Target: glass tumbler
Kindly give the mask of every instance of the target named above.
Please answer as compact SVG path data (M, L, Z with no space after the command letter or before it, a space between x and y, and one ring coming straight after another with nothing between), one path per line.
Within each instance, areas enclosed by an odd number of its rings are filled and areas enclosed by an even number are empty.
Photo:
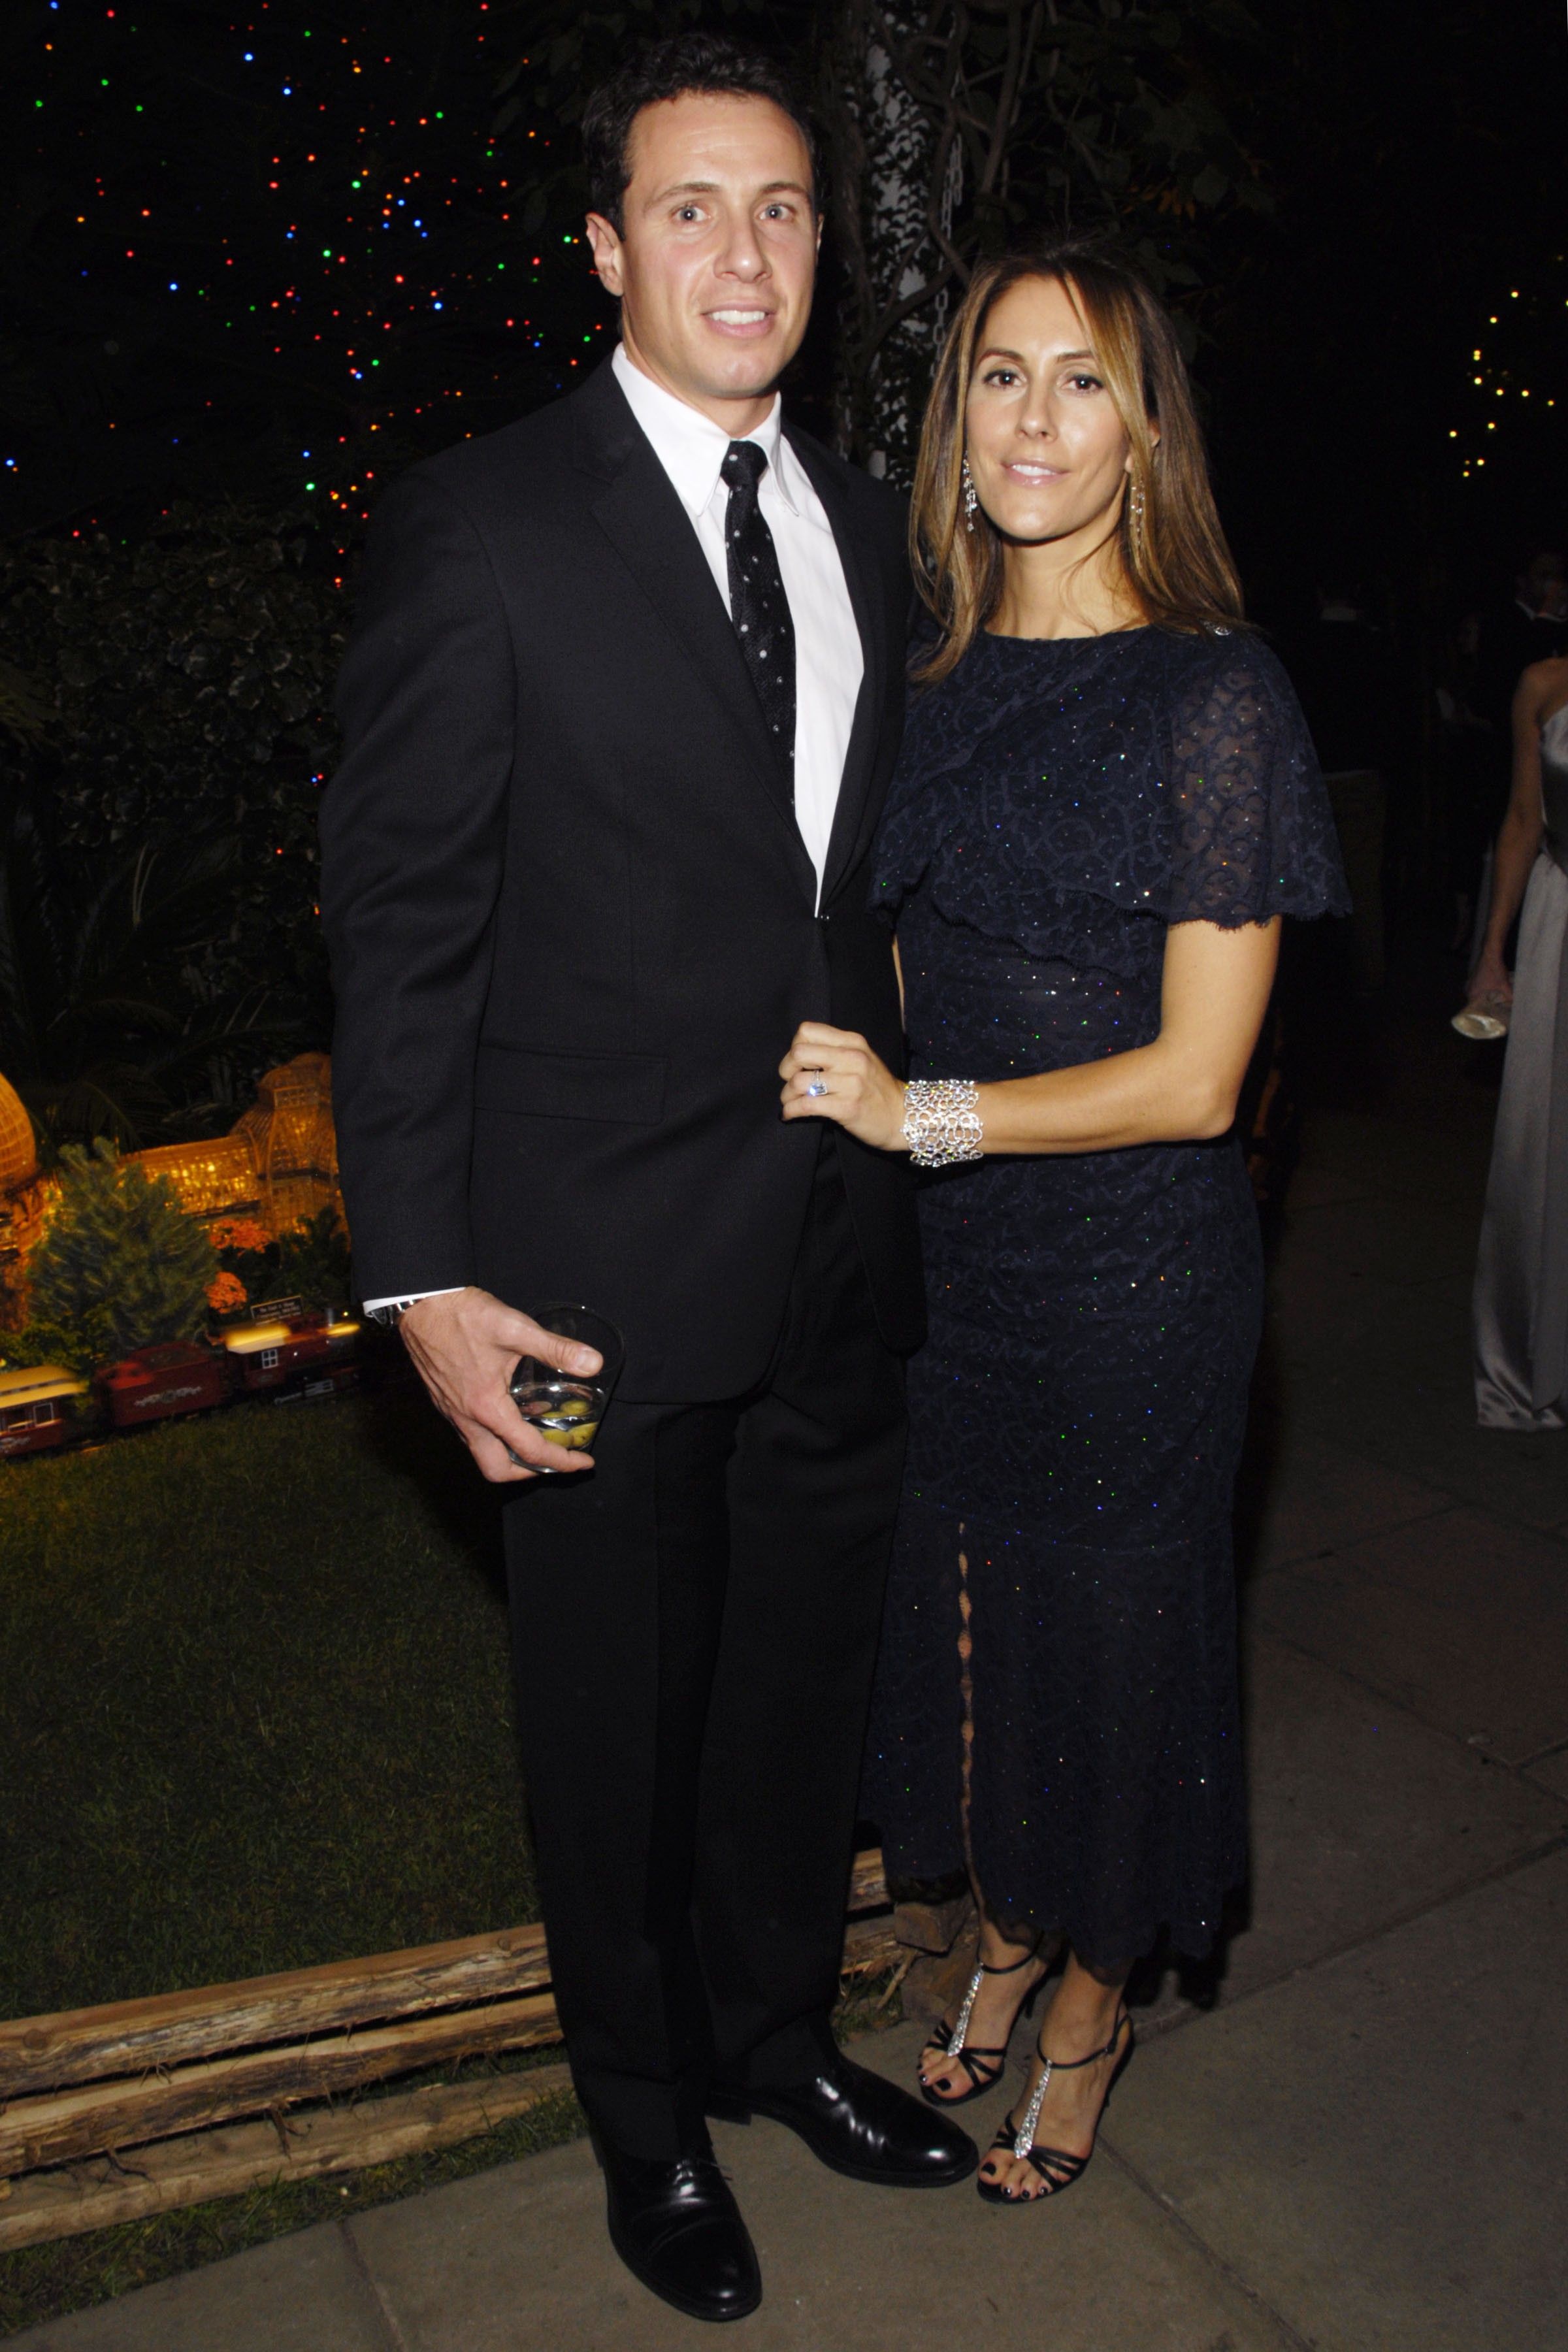
M623 1338L610 1320L582 1305L552 1304L527 1310L542 1328L595 1349L603 1359L598 1373L586 1377L567 1374L534 1356L523 1356L514 1366L508 1391L525 1419L551 1442L571 1451L586 1450L593 1444L620 1371L625 1354ZM540 1476L571 1475L527 1464Z

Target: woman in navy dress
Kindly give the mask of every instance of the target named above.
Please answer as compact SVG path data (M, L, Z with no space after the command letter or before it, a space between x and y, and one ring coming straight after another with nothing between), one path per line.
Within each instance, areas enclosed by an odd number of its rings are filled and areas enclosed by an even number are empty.
M1026 2090L980 2170L983 2197L1036 2202L1078 2179L1132 2034L1122 1994L1131 1965L1164 1932L1184 1953L1206 1952L1247 1853L1237 1713L1230 1510L1263 1291L1257 1219L1232 1122L1275 973L1281 917L1346 909L1331 817L1300 709L1278 661L1241 623L1239 593L1211 497L1181 352L1167 317L1131 270L1087 247L1017 255L979 271L946 345L925 426L915 497L916 570L932 617L878 856L878 895L897 926L912 1074L907 1087L853 1034L805 1024L783 1066L784 1116L826 1118L921 1164L931 1337L910 1370L910 1451L868 1753L866 1811L881 1824L889 1866L917 1878L968 1868L982 1920L975 1975L921 2060L926 2096L957 2105L999 2079L1011 2029L1064 1938L1067 1962L1043 2021Z

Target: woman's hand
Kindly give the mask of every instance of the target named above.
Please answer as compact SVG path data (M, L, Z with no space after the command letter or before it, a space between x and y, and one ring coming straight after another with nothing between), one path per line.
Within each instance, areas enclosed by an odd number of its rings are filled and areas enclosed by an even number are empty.
M827 1118L872 1148L891 1151L907 1149L902 1133L905 1089L862 1037L819 1023L803 1022L781 1066L783 1118Z
M1511 980L1498 949L1488 947L1484 950L1470 978L1467 992L1467 1001L1473 1003L1484 996L1493 996L1509 1005L1512 1000Z

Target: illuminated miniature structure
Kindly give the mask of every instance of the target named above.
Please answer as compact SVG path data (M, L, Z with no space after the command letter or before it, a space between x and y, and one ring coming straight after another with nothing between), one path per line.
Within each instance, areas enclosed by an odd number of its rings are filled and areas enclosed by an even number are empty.
M252 1216L276 1236L329 1206L342 1213L336 1141L331 1106L331 1063L326 1055L310 1052L267 1074L258 1083L258 1098L227 1136L205 1141L156 1147L131 1155L151 1176L166 1176L173 1183L187 1213L206 1223Z
M162 1146L126 1155L150 1175L169 1178L186 1213L207 1224L238 1218L254 1219L274 1238L330 1205L342 1215L335 1133L331 1114L330 1058L310 1052L267 1074L258 1084L257 1099L226 1137ZM57 1181L40 1173L34 1131L26 1109L12 1087L0 1076L0 1282L37 1237Z
M5 1268L31 1245L42 1227L47 1194L47 1183L40 1174L33 1127L24 1104L5 1078L0 1075L0 1280L4 1279Z

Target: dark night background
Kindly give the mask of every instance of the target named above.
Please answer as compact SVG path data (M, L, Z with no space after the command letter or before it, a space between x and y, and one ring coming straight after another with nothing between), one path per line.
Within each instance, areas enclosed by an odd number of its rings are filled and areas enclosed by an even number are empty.
M323 1042L327 1014L312 907L313 795L334 754L326 705L363 524L381 484L416 456L547 402L596 362L614 330L582 244L574 122L584 91L636 35L696 19L812 56L834 11L781 5L608 9L446 0L213 8L182 0L33 0L14 13L4 114L13 201L4 252L0 679L13 899L58 898L54 944L32 941L56 1013L12 996L0 1056L48 1137L105 1124L129 1140L229 1119L256 1069L283 1048ZM1395 911L1440 923L1449 871L1434 689L1456 672L1455 624L1501 602L1523 554L1563 542L1568 273L1557 196L1568 78L1556 0L1515 0L1484 14L1454 0L1199 0L1178 15L1107 8L1106 19L1146 19L1227 143L1246 202L1204 200L1204 176L1154 169L1155 136L1128 149L1126 217L1158 221L1157 249L1190 323L1222 499L1255 613L1289 653L1324 590L1354 588L1377 624L1393 680L1388 851ZM166 920L125 946L156 1015L139 1038L109 1034L102 985L60 941L148 839L168 840ZM841 286L830 252L818 315L793 397L826 423Z

